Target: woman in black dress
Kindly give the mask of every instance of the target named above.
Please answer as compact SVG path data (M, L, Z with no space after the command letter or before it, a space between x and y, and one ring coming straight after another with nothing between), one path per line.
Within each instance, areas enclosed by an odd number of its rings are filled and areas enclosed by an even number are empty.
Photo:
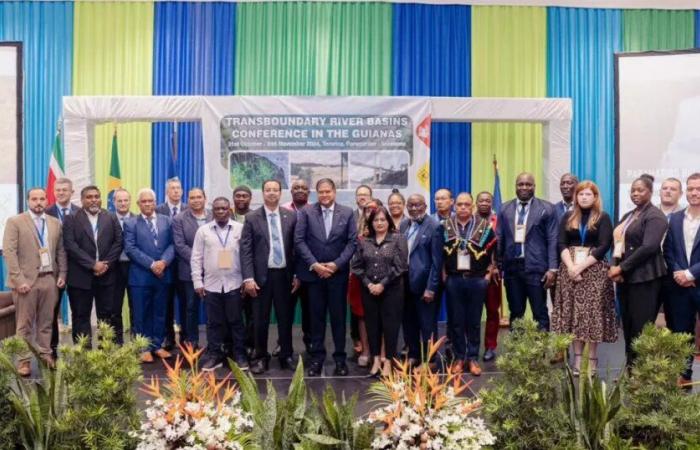
M660 306L659 295L663 278L667 273L661 250L661 244L668 226L667 219L661 210L651 204L653 189L653 176L643 175L632 182L630 198L637 207L625 214L613 232L614 246L613 256L614 266L609 269L608 275L617 285L619 290L620 308L628 366L632 363L635 357L631 345L633 340L640 335L645 324L654 323Z
M597 366L597 347L600 342L614 343L617 338L613 282L607 277L608 265L605 258L612 244L612 223L608 214L603 211L598 187L592 181L583 181L577 185L574 194L573 209L565 214L560 222L558 250L561 256L561 262L552 313L552 330L559 333L573 334L574 375L579 373L583 348L585 343L589 344L589 359L591 370L595 373Z

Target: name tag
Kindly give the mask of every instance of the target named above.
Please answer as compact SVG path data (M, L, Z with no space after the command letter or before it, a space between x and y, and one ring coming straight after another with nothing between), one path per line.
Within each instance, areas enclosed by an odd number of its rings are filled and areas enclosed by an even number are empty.
M574 256L573 261L575 265L579 265L584 263L589 255L590 251L591 250L587 247L583 247L577 246L578 247L574 247Z
M48 248L43 247L39 249L40 262L42 270L51 269L51 256Z
M233 253L229 250L219 250L218 255L218 269L232 269L233 265Z
M624 241L619 240L621 241L615 241L614 245L613 256L615 258L622 258L624 245Z
M524 243L525 239L525 236L526 226L523 224L519 225L515 225L515 243Z
M457 256L457 269L460 270L471 271L471 257L468 249L459 249Z

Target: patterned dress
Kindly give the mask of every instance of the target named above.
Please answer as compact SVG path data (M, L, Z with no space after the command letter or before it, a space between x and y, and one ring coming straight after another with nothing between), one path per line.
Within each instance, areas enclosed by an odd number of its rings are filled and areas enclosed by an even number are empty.
M612 243L612 223L609 216L604 211L594 229L583 228L573 229L567 228L568 219L573 212L568 212L561 218L558 249L560 255L563 250L569 251L573 260L575 247L580 246L589 248L590 253L597 261L581 273L582 281L575 281L570 277L566 265L562 262L559 269L552 315L552 332L572 334L578 340L589 342L616 342L618 335L614 299L614 287L612 282L607 276L608 264L604 258ZM581 222L588 225L590 210L583 210Z

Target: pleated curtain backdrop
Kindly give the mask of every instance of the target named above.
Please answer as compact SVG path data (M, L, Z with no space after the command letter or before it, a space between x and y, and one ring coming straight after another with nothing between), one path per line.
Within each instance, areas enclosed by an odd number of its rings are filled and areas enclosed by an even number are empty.
M622 49L621 11L617 10L600 9L548 8L548 83L547 96L552 97L567 97L572 99L574 109L571 140L571 170L581 180L590 179L600 187L604 207L612 216L614 207L615 182L615 157L614 126L615 122L614 89L614 54Z
M470 97L471 79L470 67L471 11L469 6L442 6L418 4L395 4L393 16L393 95ZM450 188L454 193L470 190L471 160L470 123L433 123L431 133L430 178L432 192L442 187Z
M546 9L538 7L505 7L473 6L472 11L472 97L544 97L546 93ZM499 165L503 200L513 198L515 178L519 172L526 171L533 173L537 183L537 193L541 195L543 175L542 150L542 126L538 124L514 123L503 123L491 124L480 123L472 125L472 191L493 190L494 178L492 167L493 156L496 155Z
M154 6L152 2L75 2L74 19L73 95L152 95L152 87ZM135 193L139 188L151 186L151 123L132 123L118 126L119 153L123 188ZM94 173L96 183L105 193L109 171L111 143L114 127L110 124L96 126L95 136Z
M700 48L700 11L696 10L694 14L695 18L695 28L694 32L695 36L695 45L693 45L697 48Z
M154 47L153 58L153 95L233 95L234 84L236 3L157 2L155 7ZM181 180L186 197L190 188L203 186L204 164L201 123L182 123L178 125L177 142L177 176ZM151 184L161 202L165 196L165 184L169 174L173 136L173 122L153 123L152 148L152 174ZM219 195L227 195L231 193L210 193L210 200Z
M656 50L673 50L693 48L695 43L695 16L694 11L642 10L626 10L622 12L623 30L623 51L628 52L634 52Z
M42 186L46 183L50 156L61 111L62 96L71 94L72 57L73 49L73 2L35 2L16 1L12 2L0 2L0 41L19 41L23 43L24 99L23 121L24 167L24 190L36 186Z

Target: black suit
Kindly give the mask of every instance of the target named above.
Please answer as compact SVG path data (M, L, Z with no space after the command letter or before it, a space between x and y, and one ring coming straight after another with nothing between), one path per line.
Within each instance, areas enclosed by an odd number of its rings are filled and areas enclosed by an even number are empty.
M65 288L59 289L59 300L56 304L54 311L54 315L52 327L51 346L54 358L57 356L57 348L59 340L58 317L63 299L63 295L65 291ZM60 209L56 203L46 208L45 213L53 217L58 218L63 224L64 216L59 210ZM69 208L70 210L67 215L74 214L81 209L79 207L71 203Z
M64 246L68 256L68 272L67 281L72 315L74 343L82 335L91 337L90 317L94 297L98 320L110 323L112 316L111 308L113 296L112 288L116 280L116 264L123 248L121 228L116 218L104 209L98 213L95 231L85 210L81 210L65 219L63 229ZM108 270L101 276L94 275L93 268L97 260L107 262Z
M166 307L166 332L163 347L168 348L172 347L175 343L175 334L174 325L175 319L174 315L175 307L175 301L186 302L186 285L180 281L178 275L178 262L176 257L171 264L170 269L175 276L167 294ZM167 201L156 206L156 213L164 215L168 217L172 220L177 215L189 209L183 201L177 211L172 211ZM179 299L176 300L176 294ZM181 317L180 320L185 319Z
M273 303L278 324L280 351L279 357L283 359L292 356L292 327L294 315L294 303L291 296L291 286L294 273L294 234L297 214L280 207L276 218L280 226L286 268L281 269L269 268L269 261L271 249L270 232L265 206L247 214L242 234L240 247L241 269L243 281L253 279L260 288L257 299L253 299L254 358L268 358L267 346L271 307Z
M123 249L116 266L115 282L113 290L113 300L111 309L112 315L111 323L115 332L115 339L118 344L123 344L123 322L122 313L124 296L127 295L131 328L133 331L133 308L130 296L128 290L128 281L130 260ZM123 223L115 213L114 216L123 231L126 220L127 221L137 216L129 212Z

